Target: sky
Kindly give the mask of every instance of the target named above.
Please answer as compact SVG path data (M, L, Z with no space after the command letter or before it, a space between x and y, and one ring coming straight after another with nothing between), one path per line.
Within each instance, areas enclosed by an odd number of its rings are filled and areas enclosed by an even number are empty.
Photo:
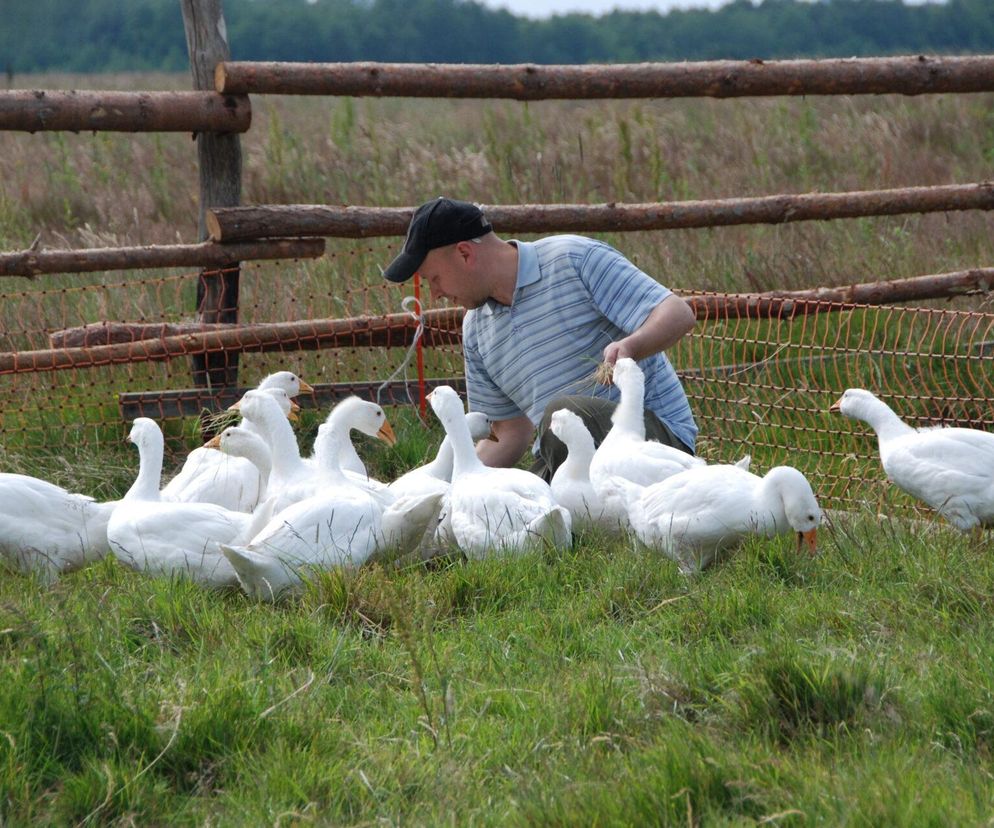
M726 4L732 0L480 0L484 5L494 8L503 8L516 15L537 18L545 18L558 13L581 12L597 15L603 14L617 8L625 10L655 10L663 13L672 9L701 8L714 9ZM904 0L907 5L940 0Z
M731 0L482 0L483 5L495 8L503 8L517 15L538 18L548 17L556 13L583 12L598 15L608 12L616 8L627 10L655 10L663 12L676 8L709 8L713 9L725 4Z

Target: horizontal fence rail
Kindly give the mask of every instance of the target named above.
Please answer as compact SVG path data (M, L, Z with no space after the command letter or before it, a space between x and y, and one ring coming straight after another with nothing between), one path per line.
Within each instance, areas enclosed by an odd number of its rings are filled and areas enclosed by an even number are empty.
M75 273L169 267L220 267L243 261L318 258L324 254L325 244L324 239L308 238L304 239L274 239L226 244L210 242L181 245L159 245L69 250L27 250L0 254L0 276L31 277L42 274L61 273Z
M215 88L220 92L235 94L272 94L472 98L506 98L520 100L571 99L709 97L721 98L755 96L794 95L964 93L994 91L994 56L943 57L905 56L901 57L767 61L762 60L588 65L491 65L463 64L232 62L219 63L215 70Z
M292 350L313 350L357 345L390 347L408 345L419 323L410 313L339 320L315 320L235 326L161 338L83 348L49 349L0 354L0 375L27 372L45 372L87 367L171 359L198 354L226 351L237 352L287 351L289 342L293 344ZM448 343L452 333L461 330L462 307L432 311L424 314L426 328L423 335L426 346Z
M124 323L88 326L51 333L52 344L87 343L82 345L0 354L0 374L55 371L123 363L173 359L194 354L217 352L263 352L328 349L343 347L405 347L411 344L420 323L413 314L401 313L381 316L244 325L199 325L195 323L130 325ZM782 318L844 310L855 304L871 305L945 297L967 293L988 292L994 284L994 267L885 282L872 282L834 288L755 294L713 294L685 296L699 320ZM423 341L426 347L450 345L461 336L463 307L425 311ZM147 334L169 334L152 338L134 339Z
M994 182L833 193L784 194L743 198L639 204L559 205L481 205L495 229L504 232L546 233L551 232L642 231L789 222L994 208ZM352 238L404 235L415 207L383 208L355 206L307 205L260 205L210 209L204 220L213 241L228 242L276 236L330 236Z
M694 310L698 320L735 319L789 319L795 316L838 311L853 305L873 306L951 297L956 295L985 294L994 289L994 268L979 268L968 270L893 280L859 283L846 286L744 294L691 294L683 296Z
M18 91L0 91L0 130L37 132L44 131L200 132L209 133L245 133L251 125L251 105L248 97L207 91L132 92L128 91Z
M238 401L249 388L226 388L213 393L205 388L158 392L128 392L117 395L122 418L129 422L140 416L162 419L198 416L207 411L221 411ZM314 393L300 395L294 399L303 409L327 409L346 397L355 396L387 405L408 404L412 403L410 383L402 381L382 382L313 383ZM453 387L460 393L465 393L465 379L460 377L426 379L424 385L426 393L442 385Z

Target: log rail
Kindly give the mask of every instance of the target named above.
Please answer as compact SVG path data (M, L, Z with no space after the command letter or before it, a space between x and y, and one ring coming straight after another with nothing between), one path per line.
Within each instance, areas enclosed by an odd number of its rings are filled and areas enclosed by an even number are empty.
M222 412L238 400L249 388L225 388L212 392L206 389L191 389L154 392L130 392L119 394L118 401L122 418L127 422L141 416L163 419L202 415L205 411ZM313 385L313 393L298 396L295 400L302 408L328 409L341 400L353 395L385 405L407 404L411 402L411 390L409 384L402 381L374 382L320 383ZM465 394L465 379L460 377L426 379L426 393L441 385L453 386L460 394Z
M227 133L245 133L251 125L251 108L248 96L221 94L211 91L165 91L161 92L9 90L0 92L0 130L36 132L41 131L87 131Z
M255 352L327 349L341 347L409 347L419 322L409 313L333 320L322 319L249 325L186 327L184 333L134 341L114 342L87 347L53 348L40 350L0 353L0 375L24 372L43 372L146 361L163 360L219 351ZM857 305L876 305L990 292L994 284L994 267L889 281L863 283L835 288L750 294L692 294L685 296L699 319L712 321L743 318L791 318L805 314L846 311ZM424 344L429 347L455 344L461 337L462 307L431 310L424 313ZM151 330L164 330L156 325Z
M930 57L918 55L901 57L768 61L764 60L582 65L554 65L418 64L363 62L331 63L262 62L222 62L215 67L214 88L222 93L461 98L506 98L519 100L706 97L723 98L753 96L795 95L968 93L994 91L994 56Z
M994 182L832 193L783 194L755 197L642 204L571 205L567 204L481 205L497 231L518 233L639 231L758 224L774 224L802 221L994 208ZM267 205L215 208L207 212L205 221L212 240L226 242L261 238L272 235L305 237L330 236L353 238L405 235L414 207L388 208L318 205Z
M310 259L322 256L325 248L325 239L275 239L227 244L208 242L196 244L158 245L112 248L97 248L66 250L31 249L0 254L0 276L14 276L30 278L41 274L72 273L171 267L225 267L234 262L257 260Z

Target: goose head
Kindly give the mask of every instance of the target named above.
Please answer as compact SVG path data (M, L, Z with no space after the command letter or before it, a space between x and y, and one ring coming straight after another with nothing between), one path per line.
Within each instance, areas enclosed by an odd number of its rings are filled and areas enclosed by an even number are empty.
M161 430L157 423L152 419L144 417L138 417L133 422L127 440L138 447L139 451L158 448L161 452L165 446Z
M265 389L261 390L251 390L245 393L237 403L229 407L228 411L237 411L247 420L256 425L263 426L267 422L271 422L273 418L286 417L290 407L286 406L283 401L289 402L289 398L285 392L273 391L273 389Z
M906 423L884 402L869 391L859 388L848 388L830 408L830 411L841 413L848 418L862 421L870 425L878 435L882 445L892 439L898 438L914 430Z
M392 446L396 444L396 436L381 406L375 403L353 396L344 399L336 405L319 431L327 426L344 428L346 433L353 429L381 440Z
M294 402L290 395L284 388L278 387L270 387L262 390L276 401L283 414L292 422L297 422L299 419L298 415L300 410L300 406Z
M164 439L160 428L156 422L149 418L139 417L134 420L127 439L138 448L140 461L138 475L123 499L128 501L143 500L158 500L164 449Z
M612 374L612 382L621 389L629 387L644 387L644 374L635 360L627 357L619 357L615 363Z
M427 398L433 410L440 421L447 426L454 424L460 418L465 418L464 406L456 391L448 386L443 385L437 387L429 394Z
M261 394L271 397L276 403L279 411L291 422L295 422L299 419L298 414L301 407L293 401L290 395L285 389L278 387L269 387L271 388L249 390L240 400L228 407L227 411L241 412L243 417L242 405L246 399L250 400ZM253 410L258 411L258 406Z
M465 418L469 428L471 437L475 441L486 439L496 442L500 442L493 428L493 421L483 412L474 411L465 414Z
M782 502L785 516L789 525L797 534L797 545L799 552L805 544L812 555L816 550L816 531L821 522L822 512L808 480L799 470L787 466L781 466L771 470L766 476L774 485Z
M278 371L267 376L259 383L258 390L264 390L272 388L278 388L284 390L290 398L295 397L301 393L313 393L315 389L294 373L289 371Z
M216 449L230 456L243 457L252 459L260 453L268 455L268 446L259 435L243 426L229 426L204 444L204 447Z
M613 384L618 388L620 395L619 403L612 415L612 423L641 439L645 439L643 404L644 404L645 380L643 371L636 361L626 356L616 360L612 375Z
M832 412L840 413L852 419L866 420L868 415L876 409L885 405L881 400L869 391L861 388L849 388L842 395L829 409Z
M595 449L593 438L581 417L574 412L567 409L560 409L552 413L549 429L566 445L571 453L575 450L592 456Z

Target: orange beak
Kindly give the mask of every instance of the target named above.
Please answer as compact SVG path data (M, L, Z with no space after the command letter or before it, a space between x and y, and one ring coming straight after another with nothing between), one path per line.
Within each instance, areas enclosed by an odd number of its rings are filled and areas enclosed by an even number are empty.
M314 388L310 385L300 378L299 383L300 389L300 393L314 393Z
M797 551L801 552L803 546L807 546L810 555L814 555L817 549L816 532L818 531L814 528L805 532L797 532Z
M842 398L840 397L837 401L830 406L829 411L832 412L841 412L841 406Z
M383 424L377 433L377 437L391 446L395 445L397 441L395 434L390 424L385 420Z
M207 448L220 449L220 432L211 439L205 443L203 447Z

